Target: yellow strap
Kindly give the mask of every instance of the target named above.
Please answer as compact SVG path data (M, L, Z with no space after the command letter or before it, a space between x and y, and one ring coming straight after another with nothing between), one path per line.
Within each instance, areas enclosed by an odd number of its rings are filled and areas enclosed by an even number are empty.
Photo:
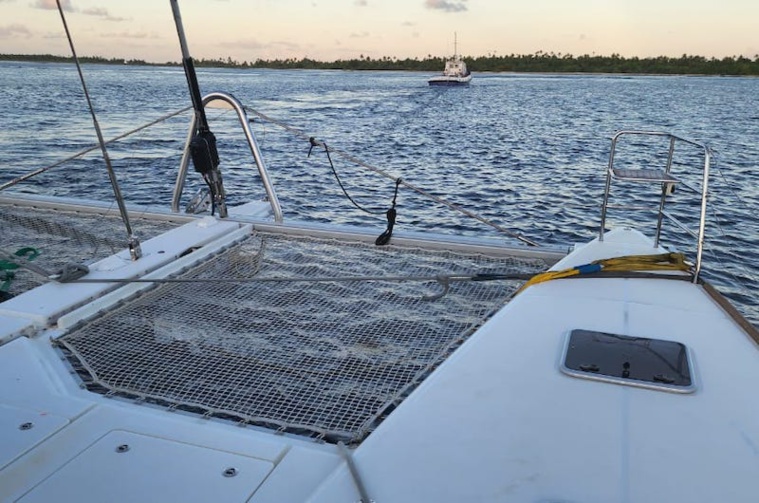
M665 253L653 255L632 255L598 260L585 265L557 271L548 271L534 276L529 280L516 292L517 294L532 285L556 279L565 278L595 272L671 270L689 271L690 267L685 261L683 253Z

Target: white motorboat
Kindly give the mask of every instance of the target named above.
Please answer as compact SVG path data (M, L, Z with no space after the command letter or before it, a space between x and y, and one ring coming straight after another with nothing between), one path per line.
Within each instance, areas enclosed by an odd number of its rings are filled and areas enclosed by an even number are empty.
M468 85L472 79L472 74L468 69L466 64L461 58L457 50L457 41L455 35L454 44L454 55L446 60L444 69L442 74L431 77L428 81L429 85L434 86L461 86Z
M378 242L362 228L286 221L248 120L248 109L227 93L211 93L194 105L226 104L237 112L269 200L227 207L218 164L197 156L212 153L212 135L200 110L193 120L171 200L162 209L26 195L0 196L0 233L9 297L0 304L0 500L25 503L59 501L96 502L174 501L355 503L382 502L755 502L759 481L759 405L752 399L759 372L758 331L702 278L702 254L711 152L706 145L663 132L621 131L613 135L608 166L598 167L607 179L597 238L566 251L471 238L390 231ZM662 243L662 229L687 223L667 212L671 197L689 198L678 169L697 173L694 257L687 259ZM615 215L630 211L617 187L634 184L650 189L653 236L613 224ZM193 213L178 211L191 156L209 183L212 214L202 212L202 197L193 202ZM639 151L623 157L620 146L655 145L660 139L668 152L660 167L645 163Z

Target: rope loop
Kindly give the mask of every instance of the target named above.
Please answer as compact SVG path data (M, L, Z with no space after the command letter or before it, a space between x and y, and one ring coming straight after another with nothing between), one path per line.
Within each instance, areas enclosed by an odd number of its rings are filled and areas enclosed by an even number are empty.
M534 276L515 293L519 293L530 286L550 280L588 275L598 274L602 276L606 273L642 271L675 271L688 272L692 269L686 261L683 253L669 253L642 255L631 255L598 260L585 264L570 268L557 271L548 271Z
M392 235L393 230L397 215L396 208L395 210L399 186L400 186L402 179L397 177L396 181L394 194L391 208L387 210L386 215L388 223L386 230L374 241L377 246L382 246L388 244Z
M375 215L382 214L382 210L374 211L364 208L353 199L347 191L340 178L335 167L330 155L330 149L326 143L317 140L313 137L309 137L309 143L310 145L307 157L310 157L314 147L321 146L324 150L327 156L328 161L333 174L338 184L346 198L358 209L368 214Z
M71 263L66 265L59 271L49 278L60 283L65 283L72 282L83 277L89 273L89 269L86 265Z
M382 214L382 210L376 211L368 210L356 202L347 191L338 174L330 155L330 149L325 142L317 140L314 136L308 137L309 145L308 157L310 157L314 147L322 147L326 154L333 174L344 195L356 208L370 215L377 215ZM395 185L391 208L385 211L388 224L386 230L375 240L375 244L379 246L385 245L389 243L391 237L397 214L396 207L399 188L403 180L399 177L395 179Z
M448 293L450 289L450 278L445 276L438 276L436 279L437 283L442 287L441 291L435 294L425 296L424 295L422 299L426 301L432 301L440 299Z

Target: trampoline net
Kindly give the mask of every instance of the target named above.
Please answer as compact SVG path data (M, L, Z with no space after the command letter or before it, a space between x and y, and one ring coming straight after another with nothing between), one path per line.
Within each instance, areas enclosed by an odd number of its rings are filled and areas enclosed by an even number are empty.
M127 235L118 211L90 213L79 211L8 204L0 204L0 241L3 253L0 259L7 266L0 268L0 284L4 284L3 291L6 297L17 296L48 281L23 267L10 268L11 264L22 264L33 256L32 264L53 274L68 264L89 264L114 254L127 247ZM130 214L130 221L137 236L143 241L179 225L173 222L142 218L137 214ZM15 254L25 252L21 258Z
M216 255L174 279L195 281L164 283L72 329L57 342L90 390L148 401L155 404L228 419L331 442L360 443L436 366L504 304L519 285L519 281L453 281L447 294L430 300L444 288L433 278L437 275L535 273L547 268L542 260L494 257L313 238L256 233ZM421 276L433 279L406 281L346 279L354 277Z

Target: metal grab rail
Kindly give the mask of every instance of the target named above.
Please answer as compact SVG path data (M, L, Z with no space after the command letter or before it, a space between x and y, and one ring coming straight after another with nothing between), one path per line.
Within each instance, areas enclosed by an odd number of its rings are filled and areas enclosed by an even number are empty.
M665 217L677 226L697 239L697 248L693 279L694 283L698 281L702 260L705 229L706 209L711 151L707 145L666 132L626 130L617 132L612 138L602 209L599 241L603 241L611 183L612 179L624 179L635 182L661 183L661 196L657 216L657 223L654 246L659 246L662 225ZM671 194L671 188L679 181L670 175L676 145L678 141L701 149L704 157L703 176L701 187L701 204L698 232L693 232L672 215L664 210L666 196ZM665 168L661 170L643 169L615 170L614 165L617 142L624 135L661 136L669 139L669 150Z
M218 100L225 102L233 108L237 114L263 184L274 215L274 221L279 224L284 220L280 204L266 167L254 134L250 128L248 116L242 104L231 94L219 92L207 94L202 101L204 107L213 101ZM179 204L186 178L190 156L189 150L190 142L197 127L197 117L193 116L182 156L173 194L171 208L174 213L179 212Z

